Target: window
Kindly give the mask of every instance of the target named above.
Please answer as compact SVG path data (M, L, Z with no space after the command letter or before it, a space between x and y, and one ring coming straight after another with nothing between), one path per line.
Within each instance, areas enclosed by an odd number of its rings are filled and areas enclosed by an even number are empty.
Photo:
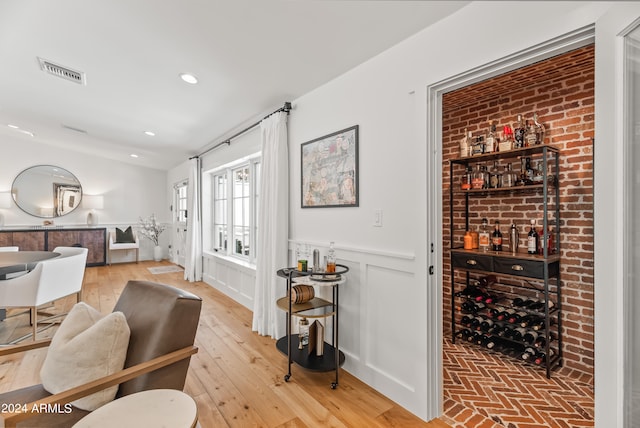
M240 257L254 262L256 257L255 250L256 246L257 226L256 222L259 203L258 188L259 190L260 158L256 156L248 161L219 169L212 173L213 183L213 234L212 241L214 250L223 254Z
M187 219L187 194L188 184L186 181L175 186L176 204L176 221L179 223L186 223Z

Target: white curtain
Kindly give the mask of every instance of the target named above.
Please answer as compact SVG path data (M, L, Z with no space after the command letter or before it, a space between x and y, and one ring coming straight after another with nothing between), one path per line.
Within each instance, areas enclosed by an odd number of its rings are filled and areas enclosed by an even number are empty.
M190 159L190 173L188 186L187 203L188 207L187 212L187 225L186 248L184 272L184 279L192 282L202 280L202 252L201 229L200 190L201 184L200 161L199 157Z
M258 219L256 284L252 328L260 334L277 338L285 335L285 314L276 308L276 300L286 294L285 282L275 274L278 269L287 267L288 253L288 215L289 203L288 144L286 120L288 115L284 112L276 112L261 122L262 157L260 194L260 215Z

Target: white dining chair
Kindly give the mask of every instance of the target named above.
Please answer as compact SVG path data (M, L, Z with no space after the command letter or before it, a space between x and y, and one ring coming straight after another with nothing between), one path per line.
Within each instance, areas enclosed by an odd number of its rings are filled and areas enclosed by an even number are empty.
M64 297L75 294L78 303L81 299L81 294L88 250L80 247L56 247L53 252L61 253L59 257L39 262L33 270L21 276L5 280L0 282L0 307L11 308L29 308L31 312L32 333L26 336L32 335L34 340L36 340L38 321L37 308L42 305L53 302ZM61 314L54 317L65 316Z

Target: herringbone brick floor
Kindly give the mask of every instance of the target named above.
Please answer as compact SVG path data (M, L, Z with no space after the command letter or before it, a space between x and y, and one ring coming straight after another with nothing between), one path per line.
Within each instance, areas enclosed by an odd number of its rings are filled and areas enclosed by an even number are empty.
M538 428L549 427L574 428L593 427L594 401L593 378L585 375L579 376L563 368L552 370L551 379L546 379L546 373L544 369L493 352L487 351L471 344L461 343L452 344L450 339L445 339L443 356L444 376L444 416L440 418L455 428Z

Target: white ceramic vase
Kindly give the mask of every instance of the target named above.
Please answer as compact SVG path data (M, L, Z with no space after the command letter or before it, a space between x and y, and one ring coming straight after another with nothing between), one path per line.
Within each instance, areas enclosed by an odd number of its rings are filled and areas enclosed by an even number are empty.
M155 246L154 249L154 260L157 261L161 261L162 259L162 247L160 246Z

